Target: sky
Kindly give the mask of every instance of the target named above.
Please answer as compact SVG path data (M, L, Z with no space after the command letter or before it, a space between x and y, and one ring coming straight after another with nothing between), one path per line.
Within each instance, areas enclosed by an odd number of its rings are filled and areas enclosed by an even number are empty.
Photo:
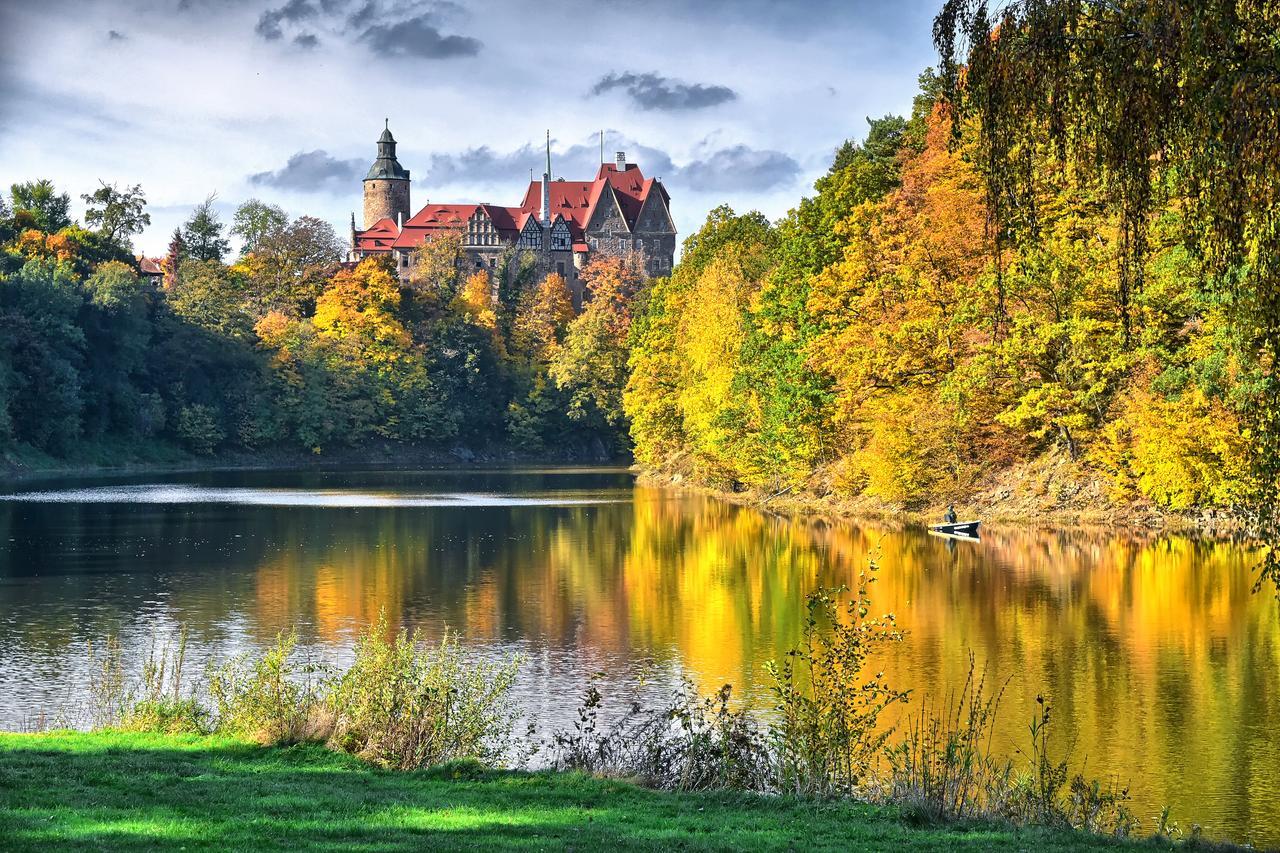
M867 117L909 113L918 74L934 62L929 30L939 0L683 0L46 0L40 3L0 0L0 185L46 177L72 195L75 216L84 213L80 196L105 183L143 186L153 223L134 245L148 255L162 255L173 230L211 192L225 221L238 204L253 197L330 221L345 238L352 211L360 220L361 179L372 162L385 119L397 138L400 163L412 173L412 208L431 202L520 203L532 169L541 174L547 130L551 131L553 175L575 181L594 178L604 130L607 161L618 151L667 186L681 240L698 228L711 208L722 204L779 218L809 192L842 140L864 136Z

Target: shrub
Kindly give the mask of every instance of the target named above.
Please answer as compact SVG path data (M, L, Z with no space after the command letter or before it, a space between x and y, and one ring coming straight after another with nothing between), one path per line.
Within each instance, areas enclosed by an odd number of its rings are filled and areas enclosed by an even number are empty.
M332 713L325 707L323 692L326 681L312 677L326 670L314 665L297 666L291 660L297 641L296 631L280 632L273 647L256 660L244 655L209 669L209 692L216 708L219 730L251 738L265 744L273 744L324 741L333 731Z
M790 651L781 664L773 660L765 666L773 679L779 719L771 728L779 786L785 792L821 796L854 793L878 761L891 729L880 727L879 716L892 703L905 701L907 694L892 689L883 682L883 673L864 674L869 657L883 645L902 640L892 614L871 618L869 592L876 568L874 563L860 573L855 591L842 607L837 598L845 589L820 589L807 596L807 613L801 646Z
M388 768L413 769L469 757L488 763L502 758L509 748L516 715L509 695L520 661L515 658L496 664L469 659L462 653L456 640L447 633L438 645L428 645L417 631L391 634L385 614L357 640L353 664L336 682L327 700L337 722L331 744Z
M180 411L176 427L178 436L193 452L204 455L210 455L224 439L225 434L218 421L216 411L211 407L201 404L195 404L185 407Z

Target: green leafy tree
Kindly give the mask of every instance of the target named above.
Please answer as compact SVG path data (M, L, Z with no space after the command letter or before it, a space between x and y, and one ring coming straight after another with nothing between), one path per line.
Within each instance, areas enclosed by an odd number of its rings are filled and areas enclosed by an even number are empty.
M256 251L260 243L266 238L286 228L289 222L288 214L279 206L266 203L257 199L250 199L239 206L234 213L230 233L242 241L241 256Z
M95 192L80 196L86 204L85 222L98 226L99 231L107 240L128 247L132 235L141 233L151 222L151 216L145 212L146 202L145 195L140 185L136 184L123 190L118 189L115 185L100 181L101 186Z
M261 313L274 308L296 316L310 315L342 256L343 246L330 224L314 217L305 216L259 235L255 247L237 266L246 272L250 294Z
M179 414L177 424L177 434L193 452L203 455L211 455L225 439L225 432L219 422L218 413L214 408L201 404L194 404L183 408Z
M81 434L81 415L83 407L81 371L84 358L85 335L76 322L84 300L69 270L50 258L29 261L18 272L0 278L0 354L0 363L5 365L7 420L12 439L55 453L67 453Z
M34 181L12 184L10 197L14 215L20 227L31 227L47 233L53 233L71 225L70 210L70 196L66 193L57 193L52 180L41 179Z
M168 304L176 315L193 324L232 339L251 340L253 320L248 309L243 278L216 261L189 258L180 263L176 282L169 293Z
M152 337L148 290L131 265L120 261L110 261L100 265L83 283L88 302L79 319L86 338L86 358L83 370L85 395L84 429L87 435L94 437L110 434L130 436L154 434L164 420L155 413L157 400L147 388L147 357Z

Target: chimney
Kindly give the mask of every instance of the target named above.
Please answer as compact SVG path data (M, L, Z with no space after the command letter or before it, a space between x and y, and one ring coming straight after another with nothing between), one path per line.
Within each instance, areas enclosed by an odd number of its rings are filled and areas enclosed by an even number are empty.
M623 173L626 169L626 161L625 152L619 150L616 154L616 170Z
M397 231L402 230L403 226L403 211L397 211Z

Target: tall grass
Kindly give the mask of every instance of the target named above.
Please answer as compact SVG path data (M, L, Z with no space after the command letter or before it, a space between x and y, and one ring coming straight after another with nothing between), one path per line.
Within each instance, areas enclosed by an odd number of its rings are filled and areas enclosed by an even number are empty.
M1004 686L993 694L988 691L986 670L979 671L971 654L968 674L962 689L941 706L924 703L909 722L903 739L886 749L887 770L868 791L873 798L900 806L911 820L934 823L991 818L1023 825L1071 826L1092 832L1129 836L1140 824L1128 807L1128 790L1069 773L1066 757L1056 756L1050 739L1052 708L1043 695L1037 697L1038 713L1027 726L1027 749L1018 751L1025 761L993 756L992 748Z
M98 727L111 727L134 731L156 731L166 733L205 733L209 728L208 712L196 697L196 686L188 682L185 671L188 637L186 627L181 627L175 639L154 639L136 678L130 678L124 667L122 650L117 637L109 636L99 650L90 644L87 652L96 665L89 687L92 704L92 719Z
M731 706L731 686L725 685L713 697L701 697L688 680L660 707L646 710L638 703L630 703L630 709L619 719L605 726L599 717L605 699L593 684L586 690L573 730L557 732L552 739L552 765L559 770L573 769L595 774L631 779L655 788L686 791L714 789L769 790L773 787L772 755L764 734L749 713Z

